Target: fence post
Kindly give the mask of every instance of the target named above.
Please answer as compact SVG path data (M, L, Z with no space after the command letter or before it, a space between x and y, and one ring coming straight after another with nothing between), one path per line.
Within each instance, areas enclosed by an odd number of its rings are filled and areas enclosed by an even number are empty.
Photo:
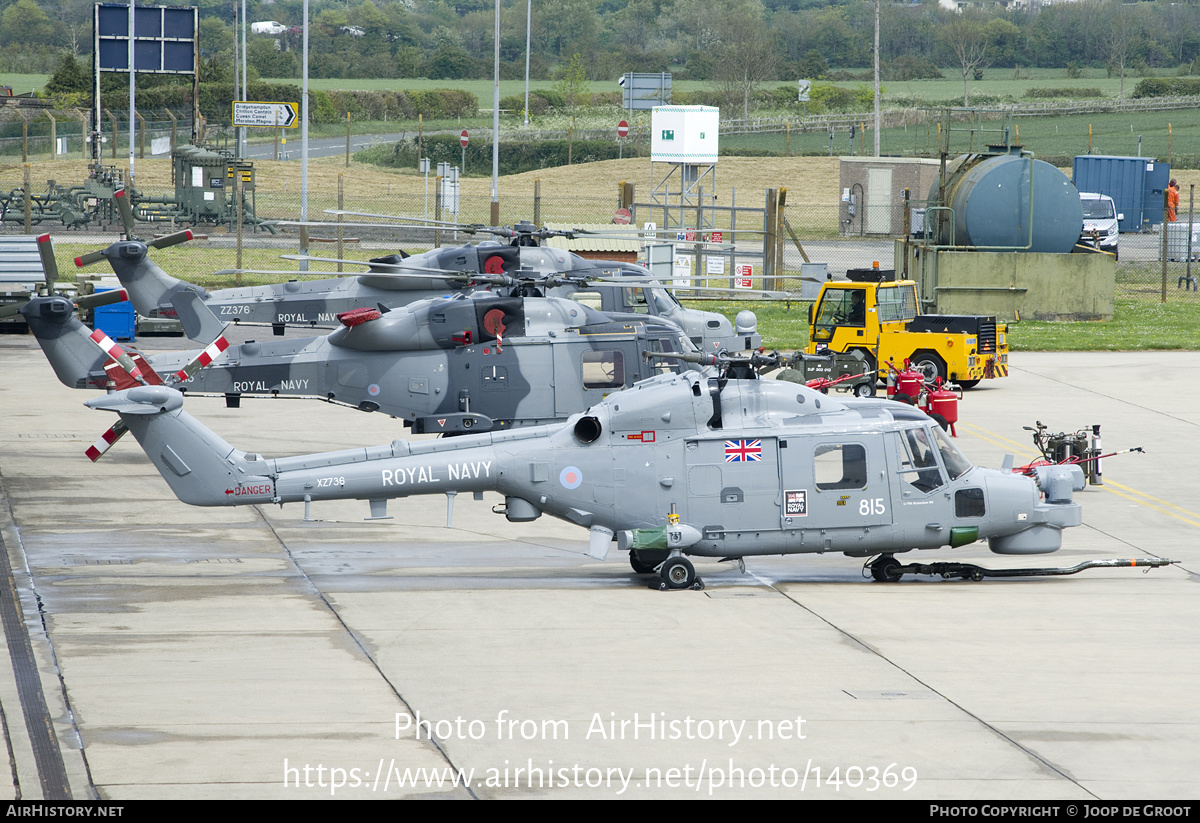
M442 182L443 178L440 174L435 177L435 225L439 225L442 219ZM441 234L440 230L435 228L434 235L434 248L440 247L441 243Z
M337 221L339 225L337 231L337 256L339 260L337 269L340 274L343 270L343 264L341 261L344 257L344 230L341 224L343 221L343 216L341 212L344 208L344 174L339 173L338 178L338 210Z
M776 209L776 222L774 228L774 235L776 247L774 254L777 281L776 288L778 288L780 282L785 276L786 268L784 264L784 236L783 229L786 223L786 187L780 187L778 195L778 203Z
M25 164L23 169L24 209L24 232L26 235L31 234L31 200L32 194L30 165Z
M533 222L538 227L542 226L541 219L541 195L540 178L536 178L534 182Z
M57 136L56 119L48 110L46 114L49 119L51 124L50 133L50 154L52 160L57 156Z
M773 188L767 188L766 193L764 216L763 255L763 289L768 290L775 290L774 280L776 272L776 261L774 257L776 246L775 237L777 221L777 191Z
M89 120L84 116L83 111L77 108L75 110L80 119L82 132L82 159L86 160L89 159L89 144L88 142L89 130L88 126Z
M139 151L138 155L139 159L144 159L144 155L146 135L145 119L140 112L135 112L139 122Z
M1167 212L1167 200L1168 192L1170 187L1164 188L1163 203L1163 220L1161 228L1160 246L1161 244L1160 255L1162 263L1161 278L1161 303L1167 303L1167 271L1168 265L1167 261L1168 247L1167 240L1168 226L1168 222L1166 218Z
M18 110L17 112L22 121L22 163L28 162L28 122L23 111Z
M106 109L104 111L108 114L112 127L112 144L111 148L112 154L112 159L116 160L116 152L118 140L118 128L116 119L110 110Z
M168 109L164 109L172 121L172 127L170 143L170 148L173 153L176 146L177 134L177 117Z

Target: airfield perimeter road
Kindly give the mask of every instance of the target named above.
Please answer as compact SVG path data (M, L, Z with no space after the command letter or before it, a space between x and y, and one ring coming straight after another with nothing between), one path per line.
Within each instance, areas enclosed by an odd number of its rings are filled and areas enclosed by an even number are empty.
M1106 448L1146 447L1146 452L1106 460L1104 487L1083 491L1085 526L1069 530L1059 554L1028 558L999 558L977 545L922 554L921 560L955 558L989 566L1070 565L1091 558L1166 556L1181 564L1160 570L1099 569L1072 576L973 583L923 579L888 585L863 580L860 561L838 556L753 559L743 576L734 564L698 561L706 591L651 591L615 549L606 563L588 559L584 531L548 518L514 525L489 510L499 499L459 495L449 531L442 497L393 501L390 520L368 522L365 502L320 503L305 523L302 505L205 510L179 504L129 437L93 467L82 452L113 420L81 406L91 393L62 388L29 337L0 337L0 532L7 561L0 605L11 665L0 667L0 699L13 773L7 796L101 798L629 797L1003 799L1196 799L1200 793L1200 502L1200 381L1200 353L1014 354L1012 376L966 394L958 443L978 464L998 466L1007 450L1029 458L1027 426L1038 418L1057 430L1101 423ZM271 456L387 442L403 432L397 421L308 401L250 401L231 411L220 400L191 398L187 409L236 445ZM422 767L427 775L474 770L472 788L396 785ZM414 739L415 712L441 739Z

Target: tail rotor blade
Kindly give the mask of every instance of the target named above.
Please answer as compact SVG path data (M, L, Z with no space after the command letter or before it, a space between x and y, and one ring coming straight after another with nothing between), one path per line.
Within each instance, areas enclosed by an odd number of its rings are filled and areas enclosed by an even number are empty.
M37 247L43 268L48 294L52 294L59 275L57 264L54 255L53 246L49 233L37 237Z
M90 337L108 356L115 361L136 381L145 384L146 380L133 360L125 351L103 332L98 329L93 331Z
M95 462L109 450L129 429L122 420L118 420L115 424L105 431L99 439L84 452L91 461Z
M127 191L122 188L114 193L113 198L122 219L125 229L126 239L132 239L135 226L135 221Z
M97 250L75 258L75 265L81 268L98 262L106 258L102 250Z
M203 368L208 366L230 346L223 333L195 358L174 375L173 384L185 382Z
M189 230L183 230L150 241L146 243L148 248L164 248L180 244L194 239L194 234Z

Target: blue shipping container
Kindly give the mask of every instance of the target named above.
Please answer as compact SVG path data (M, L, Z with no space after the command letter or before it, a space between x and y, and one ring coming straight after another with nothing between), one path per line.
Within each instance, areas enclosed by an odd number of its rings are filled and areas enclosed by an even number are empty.
M136 325L136 312L131 302L124 301L119 303L96 307L93 311L93 324L95 328L103 332L115 341L135 341ZM102 288L97 292L110 290Z
M1163 223L1163 194L1170 177L1170 166L1153 158L1122 156L1083 155L1073 158L1073 183L1080 192L1102 193L1113 198L1118 213L1124 215L1118 226L1122 232L1149 231L1152 225Z

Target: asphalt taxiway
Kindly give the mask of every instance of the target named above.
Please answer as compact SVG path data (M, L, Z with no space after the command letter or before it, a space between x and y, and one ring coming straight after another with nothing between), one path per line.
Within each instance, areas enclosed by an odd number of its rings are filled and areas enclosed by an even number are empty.
M459 495L450 529L440 497L393 501L390 520L368 521L365 502L315 503L307 523L302 506L196 509L177 502L130 437L93 466L82 453L113 420L81 406L91 393L61 387L30 337L0 337L0 535L6 557L0 607L10 663L0 666L0 701L12 774L0 794L36 798L623 798L1193 799L1200 795L1200 588L1200 412L1199 353L1013 354L1011 375L966 393L957 441L974 463L998 466L1007 452L1032 457L1027 426L1039 419L1057 430L1101 424L1106 449L1146 448L1105 462L1103 486L1082 491L1085 526L1066 531L1063 549L1054 555L1006 559L975 545L920 555L992 566L1071 565L1088 558L1168 556L1179 564L1157 570L1099 569L1068 577L972 582L914 579L883 585L864 579L860 561L835 555L750 559L743 575L734 564L699 560L705 591L654 592L615 549L604 563L588 558L584 530L547 518L516 525L490 510L499 497ZM395 420L310 401L247 401L231 410L217 399L189 398L187 409L233 444L271 456L383 443L406 433Z

